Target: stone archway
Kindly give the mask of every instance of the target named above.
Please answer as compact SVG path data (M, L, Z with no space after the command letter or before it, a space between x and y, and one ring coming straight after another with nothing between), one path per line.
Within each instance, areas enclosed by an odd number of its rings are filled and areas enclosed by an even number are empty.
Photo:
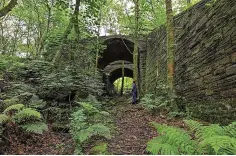
M114 92L114 87L113 83L118 79L122 77L122 64L123 60L117 60L119 61L115 61L106 66L103 71L104 73L104 81L106 85L106 89L109 94L113 94ZM127 77L133 78L133 65L132 63L128 61L124 61L124 76Z

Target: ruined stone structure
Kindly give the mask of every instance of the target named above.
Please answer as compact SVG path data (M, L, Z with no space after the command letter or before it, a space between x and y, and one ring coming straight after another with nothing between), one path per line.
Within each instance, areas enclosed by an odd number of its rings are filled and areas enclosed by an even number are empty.
M236 98L236 1L232 0L218 0L214 2L209 0L204 0L184 12L174 17L175 27L175 36L176 40L175 55L175 77L174 81L176 94L185 97L189 104L189 109L197 117L208 118L214 122L221 118L228 121L236 119L236 103L232 100ZM157 84L166 82L167 71L166 66L166 31L164 26L153 31L147 38L146 72L144 85L146 93L155 93Z
M122 62L125 61L124 69L124 73L125 77L133 77L133 56L134 44L132 36L114 35L112 36L104 36L100 37L100 42L104 44L106 47L102 53L102 57L98 59L98 67L103 73L103 80L105 83L108 93L112 94L114 89L113 85L114 81L121 77L122 77ZM146 41L141 39L139 41L139 55L141 58L141 54L145 53L146 55ZM143 73L142 72L145 67L140 64L139 67L139 73Z

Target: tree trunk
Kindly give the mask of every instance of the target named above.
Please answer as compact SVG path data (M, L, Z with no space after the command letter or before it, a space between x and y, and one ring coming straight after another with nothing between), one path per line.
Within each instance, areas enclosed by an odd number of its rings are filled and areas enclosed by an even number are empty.
M174 23L172 7L172 1L170 0L165 0L166 4L166 8L167 24L167 85L169 88L169 96L173 98L175 94L174 89L174 60L175 62L174 55L175 57L174 50L175 50L174 43ZM172 102L171 100L171 108L169 108L173 111L178 111L178 108L175 100L174 98Z
M14 8L17 4L17 0L11 0L7 6L3 7L0 11L0 17L3 17L4 16Z
M168 66L167 71L167 84L170 89L170 92L173 92L174 87L173 89L174 67L174 22L173 17L172 4L171 0L166 0L166 7L167 25L167 68Z
M52 65L54 66L58 66L57 65L60 61L61 55L64 55L65 59L67 57L68 59L68 56L63 50L64 43L66 42L67 38L71 31L74 25L74 27L76 27L79 25L75 23L79 21L76 20L78 19L74 17L76 16L78 17L79 10L76 10L79 8L80 4L80 0L76 0L76 6L73 14L72 17L71 17L68 25L60 40L60 47L57 51L52 61ZM77 33L78 33L79 27L78 28L74 28L77 29L76 32ZM77 34L77 41L79 37L79 34Z
M124 85L124 61L122 61L122 79L121 90L120 94L123 95Z
M139 25L139 0L134 0L135 4L135 25L134 40L134 45L133 60L133 80L136 81L136 86L140 86L138 84L138 41Z
M74 16L73 14L74 18L74 21L73 19L74 24L74 28L77 36L76 40L77 39L78 42L80 38L79 20L78 17L80 8L80 4L81 0L76 0L75 10L74 11Z

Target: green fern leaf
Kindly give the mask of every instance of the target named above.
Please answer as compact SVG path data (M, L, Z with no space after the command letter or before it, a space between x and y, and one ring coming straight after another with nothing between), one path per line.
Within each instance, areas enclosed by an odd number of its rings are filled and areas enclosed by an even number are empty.
M48 131L48 127L45 123L41 122L35 122L37 123L33 123L25 124L21 126L23 130L25 130L27 132L39 134L41 134L45 131Z
M202 153L213 154L236 154L235 152L236 146L236 140L235 138L231 138L228 136L211 136L213 137L209 137L200 142L200 150ZM209 147L210 148L214 149L214 153L210 153L209 151L210 151Z
M85 141L90 139L93 136L101 136L106 138L109 139L111 138L110 129L108 127L101 124L96 124L94 125L93 125L86 129L82 130L81 131L77 133L77 138L79 141L81 143Z
M0 114L0 124L2 124L6 123L9 119L9 117L8 116L4 114Z
M223 127L228 136L236 138L236 122L231 123L230 125Z
M108 139L111 139L110 128L104 125L100 124L96 124L94 125L89 128L93 129L94 135L97 135L102 136Z
M14 117L17 121L21 122L23 120L29 120L27 119L34 120L40 120L41 118L41 116L39 112L30 108L25 108L27 109L24 109L17 113Z
M12 105L6 108L4 111L5 114L9 112L10 111L14 110L18 111L24 108L24 105L22 104L14 104L16 105Z
M158 133L160 134L162 138L164 138L162 143L171 145L177 147L181 154L192 154L195 152L196 142L192 140L192 139L189 134L185 131L179 128L174 127L165 125L166 124L162 125L154 122L152 122L151 125L156 128Z
M185 124L189 127L190 131L193 132L198 131L203 125L200 123L196 121L192 120L184 120Z
M82 143L87 140L91 138L93 136L93 132L92 129L86 128L88 129L82 130L77 133L76 140L78 140L78 142Z
M217 136L222 136L226 135L226 133L224 129L220 126L217 124L212 124L208 126L202 126L202 128L200 130L196 132L196 136L199 140L203 140L210 137Z
M104 142L100 142L102 143L96 143L98 144L91 149L91 154L95 154L104 155L108 153L107 151L107 147L108 143Z
M173 145L171 145L167 143L163 143L162 138L160 137L156 137L154 138L147 143L147 147L146 150L152 154L155 155L161 154L164 155L180 155L180 154L177 147Z

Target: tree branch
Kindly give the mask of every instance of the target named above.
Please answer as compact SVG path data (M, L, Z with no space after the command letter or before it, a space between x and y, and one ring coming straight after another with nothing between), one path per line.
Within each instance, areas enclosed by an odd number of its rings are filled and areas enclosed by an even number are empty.
M4 16L14 8L17 4L17 0L11 0L8 5L1 9L0 12L0 17L3 17Z

